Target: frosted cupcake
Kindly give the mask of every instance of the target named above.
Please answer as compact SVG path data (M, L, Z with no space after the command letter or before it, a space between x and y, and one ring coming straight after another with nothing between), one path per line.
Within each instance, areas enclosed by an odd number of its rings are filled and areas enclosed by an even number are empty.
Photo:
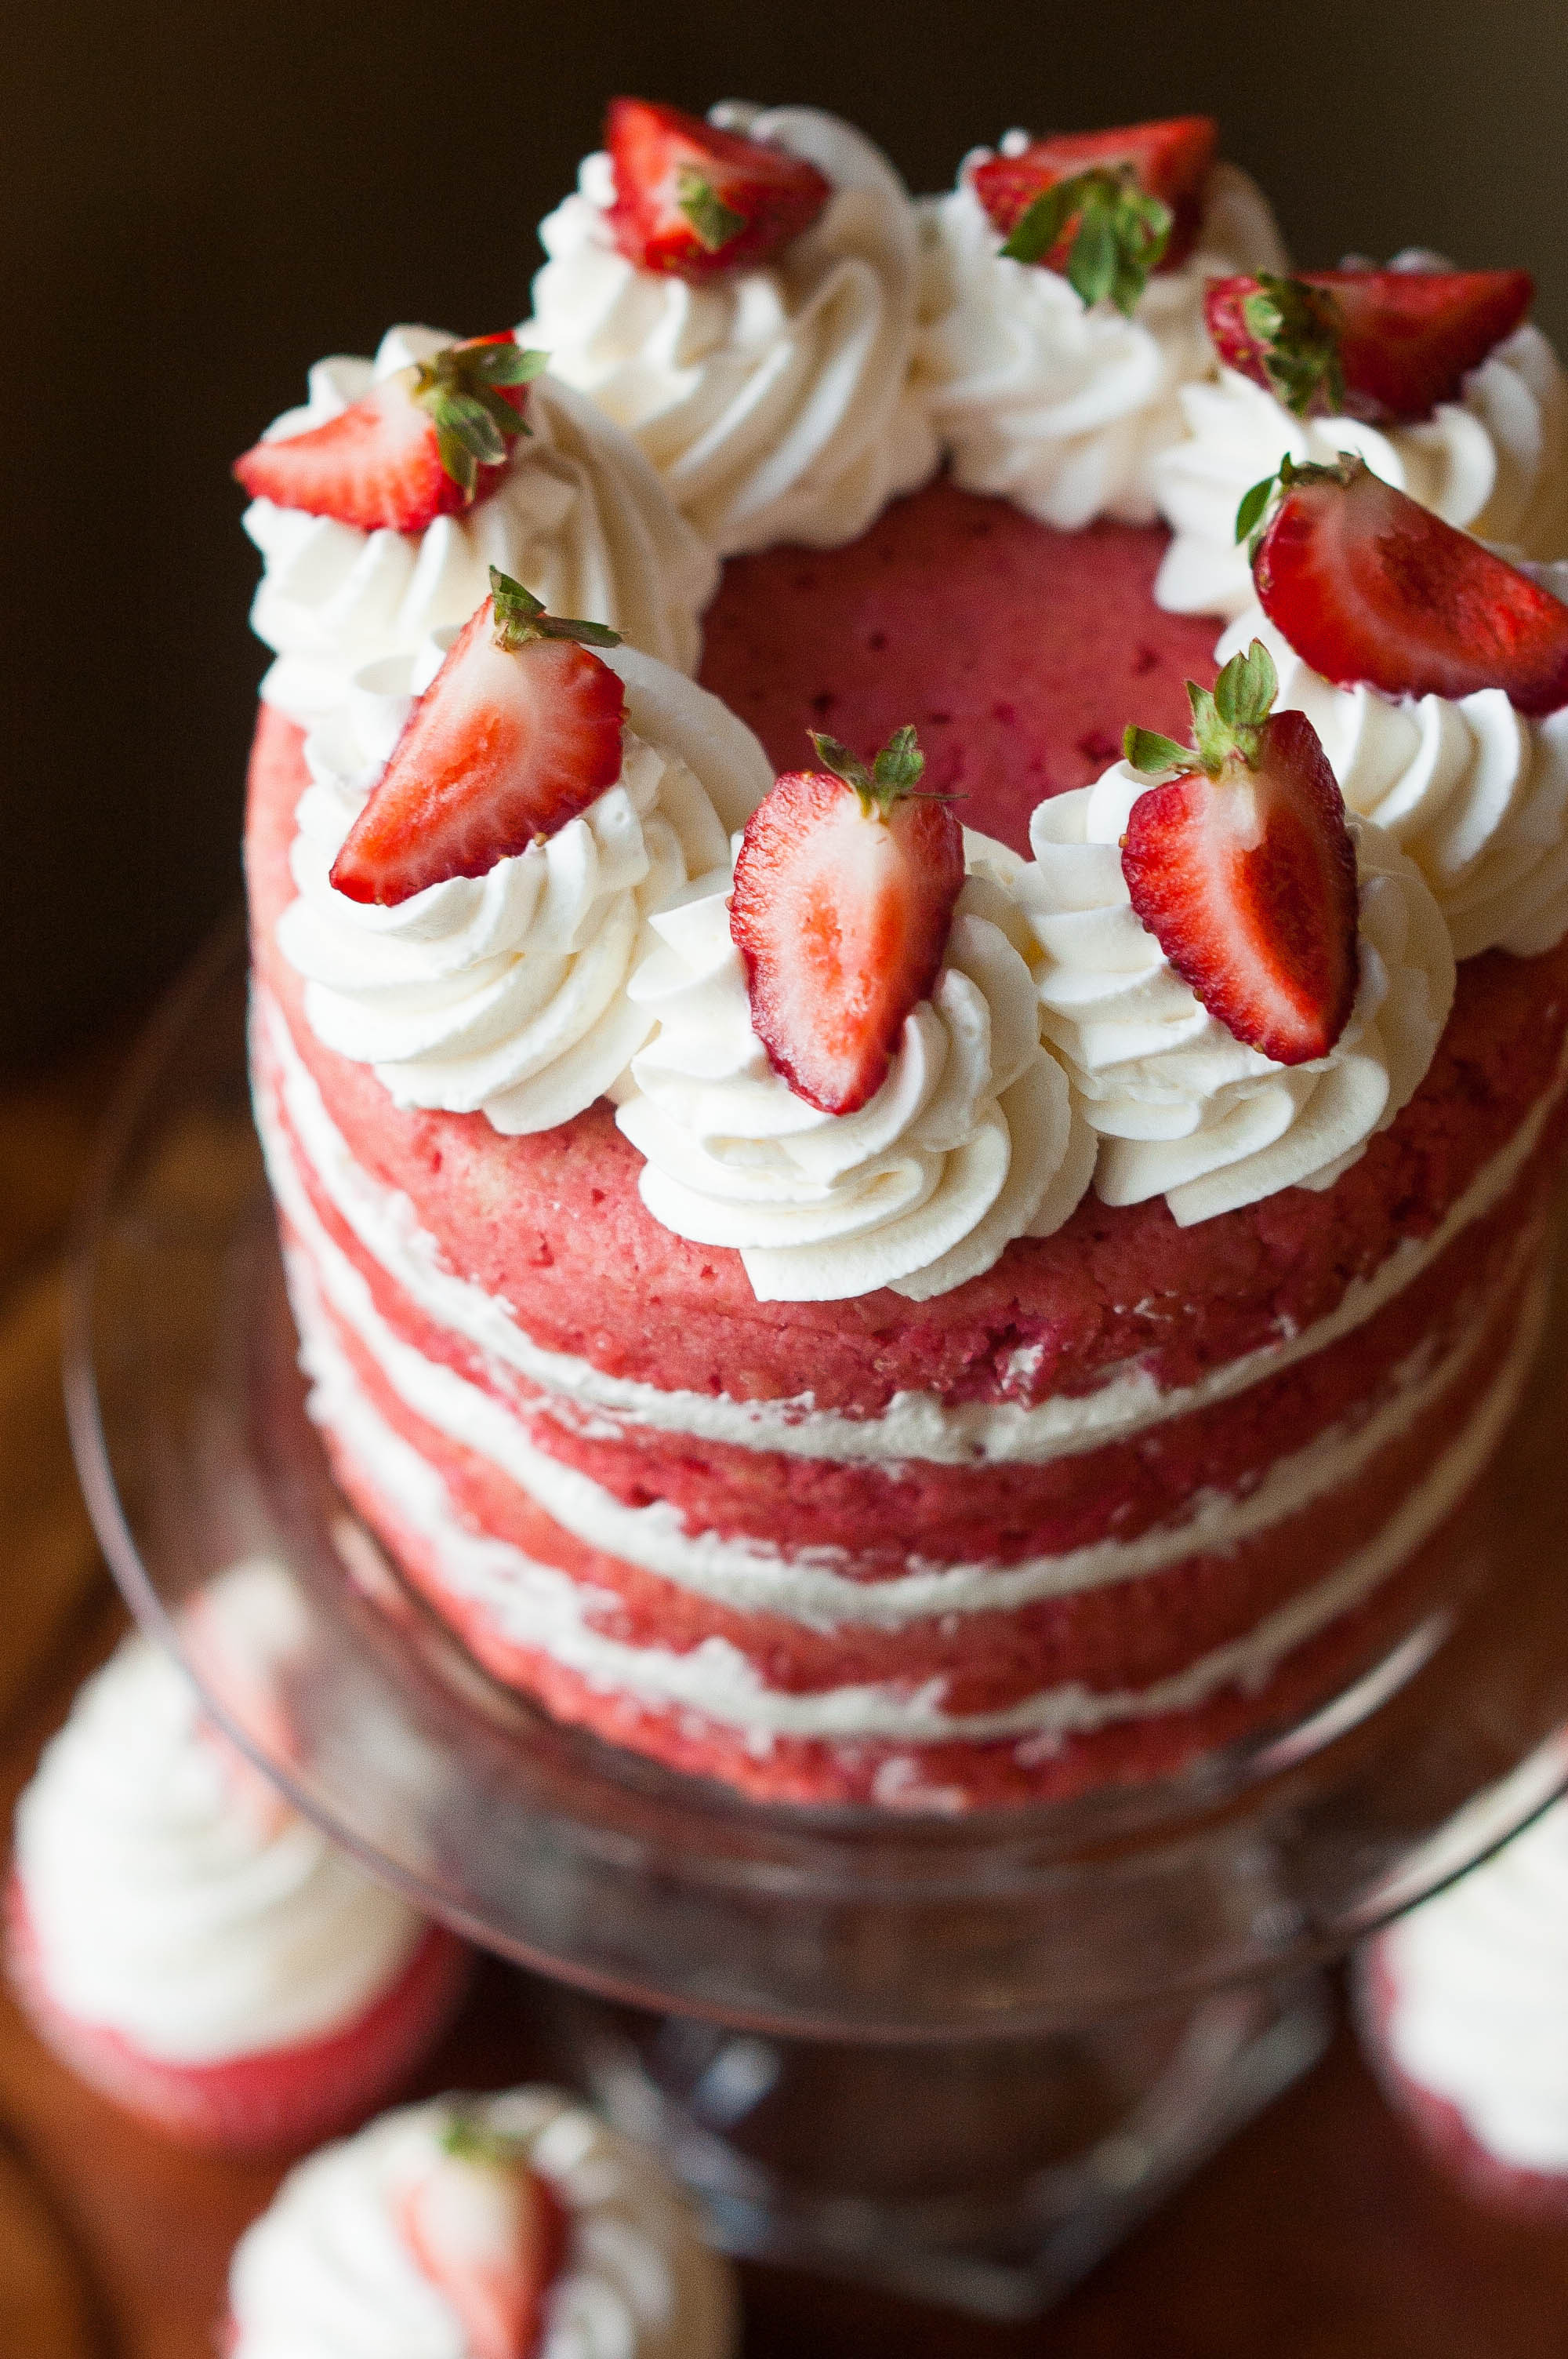
M1390 1928L1362 1952L1357 1970L1358 2018L1365 2049L1387 2092L1438 2162L1476 2197L1504 2210L1568 2220L1568 1806L1559 1802L1490 1860Z
M735 2349L736 2298L730 2267L704 2246L693 2211L654 2158L555 2090L531 2087L481 2098L450 2097L389 2114L299 2166L236 2248L230 2277L229 2359L723 2359Z
M131 1637L83 1689L16 1809L15 1855L6 1904L8 1966L15 1989L39 2036L76 2072L114 2101L178 2136L231 2152L298 2149L354 2123L395 2089L449 2021L467 1978L467 1949L370 1876L293 1810L208 1722L185 1671L146 1639Z

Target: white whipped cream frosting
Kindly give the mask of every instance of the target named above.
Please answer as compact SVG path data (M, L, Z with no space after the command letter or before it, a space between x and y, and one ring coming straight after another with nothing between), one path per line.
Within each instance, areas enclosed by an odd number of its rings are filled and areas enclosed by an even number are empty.
M388 908L352 901L331 886L330 865L411 711L411 697L438 669L442 647L431 641L413 663L392 661L362 672L346 703L305 741L311 784L300 799L290 862L298 896L279 919L277 944L306 982L306 1016L323 1045L372 1067L398 1105L483 1113L498 1132L530 1133L568 1121L617 1082L653 1019L624 990L652 910L728 854L728 838L773 784L773 768L752 734L717 700L678 672L623 646L604 655L623 682L627 712L622 777L582 814L479 878L449 878Z
M1452 1003L1455 970L1447 929L1417 867L1379 828L1352 817L1359 875L1360 984L1347 1027L1327 1057L1288 1068L1237 1039L1175 973L1132 908L1119 851L1133 803L1155 780L1119 762L1094 785L1042 802L1030 824L1034 861L1015 887L1046 957L1037 974L1044 1030L1065 1065L1085 1119L1101 1136L1094 1183L1104 1202L1126 1206L1162 1194L1183 1227L1295 1186L1328 1188L1409 1101L1431 1063Z
M384 2114L353 2137L324 2147L289 2173L270 2207L239 2241L230 2271L231 2359L471 2359L470 2344L452 2302L419 2267L398 2226L399 2203L441 2160L441 2136L460 2113L519 2141L529 2167L546 2181L566 2212L569 2234L562 2268L547 2296L543 2331L533 2359L729 2359L736 2336L736 2302L729 2267L703 2245L695 2212L654 2158L557 2091L527 2088L480 2098L447 2099Z
M836 1117L813 1107L773 1070L752 1023L743 962L729 931L729 865L652 920L660 945L634 973L630 996L658 1021L656 1036L632 1061L632 1092L618 1110L619 1125L646 1159L640 1184L645 1206L666 1228L695 1242L738 1248L758 1299L826 1300L858 1296L887 1285L912 1300L929 1299L989 1269L1015 1236L1049 1234L1067 1218L1087 1185L1094 1142L1074 1114L1063 1070L1040 1046L1025 927L1000 878L1022 865L1001 847L970 835L968 855L994 873L970 873L960 894L942 971L932 995L910 1013L886 1082L857 1114Z
M1454 2103L1480 2143L1506 2164L1549 2173L1568 2169L1568 1806L1560 1801L1492 1857L1395 1923L1378 1943L1392 1984L1393 2006L1381 2033L1396 2064L1413 2082Z
M1267 201L1247 175L1226 162L1215 165L1198 245L1180 267L1151 277L1130 320L1106 300L1087 310L1060 273L1002 256L1000 237L970 185L971 170L991 152L979 148L966 158L954 191L922 202L925 273L917 379L960 486L1001 496L1054 527L1075 530L1099 515L1143 524L1156 516L1152 462L1184 432L1180 389L1213 366L1203 309L1205 281L1212 276L1286 266L1279 233ZM1012 132L1000 144L1004 155L1027 143L1027 134Z
M638 442L676 505L721 555L788 542L836 547L859 536L892 497L912 489L933 473L938 455L923 405L908 384L919 287L916 214L903 183L881 153L849 125L811 108L761 109L733 102L712 112L726 127L781 147L817 166L835 190L816 222L766 264L700 286L636 267L617 250L607 216L615 193L609 156L596 152L582 163L579 188L539 227L548 259L533 284L534 316L520 337L550 352L552 374L589 396Z
M1391 698L1366 686L1336 688L1305 664L1256 605L1229 627L1216 651L1220 662L1260 637L1274 659L1280 683L1276 708L1301 710L1313 721L1348 805L1384 829L1419 865L1449 926L1456 959L1467 958L1497 945L1525 957L1553 949L1568 930L1568 709L1536 721L1516 711L1502 690L1482 690L1462 698Z
M307 728L340 702L360 669L390 656L410 657L429 635L463 623L489 592L492 564L520 581L556 614L583 616L616 628L635 647L684 670L695 670L700 653L699 616L718 582L712 553L675 509L639 449L591 404L548 375L528 388L528 432L513 441L505 475L492 492L462 514L439 517L420 535L363 529L258 499L245 511L243 527L263 554L265 571L252 610L252 626L276 656L262 684L263 697ZM274 421L265 440L284 439L320 426L362 397L375 382L458 341L427 327L406 326L389 331L373 361L341 356L323 360L309 371L308 402Z
M398 1977L425 1933L423 1919L276 1797L204 1718L195 1687L179 1665L145 1639L132 1636L84 1687L16 1809L16 1860L47 1994L78 2021L117 2031L146 2055L177 2066L202 2066L324 2036L354 2020Z
M1242 495L1289 456L1296 462L1329 463L1343 451L1360 454L1371 471L1452 524L1533 557L1550 559L1568 553L1568 378L1541 331L1526 323L1504 340L1463 382L1459 400L1437 405L1431 418L1382 429L1345 417L1300 420L1271 392L1229 368L1215 368L1179 396L1187 431L1155 462L1154 481L1160 508L1173 535L1155 582L1155 601L1169 611L1234 616L1255 596L1245 550L1235 543L1235 518ZM1391 267L1451 268L1443 256L1415 250L1395 257Z

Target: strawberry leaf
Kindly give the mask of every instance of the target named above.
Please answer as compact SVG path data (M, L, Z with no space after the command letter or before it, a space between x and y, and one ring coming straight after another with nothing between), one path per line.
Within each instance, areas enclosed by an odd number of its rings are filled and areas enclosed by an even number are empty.
M1131 167L1097 167L1053 184L1027 207L1000 251L1007 257L1027 263L1046 263L1075 220L1078 223L1066 259L1065 276L1087 309L1108 298L1124 315L1130 315L1166 249L1173 222L1173 212L1162 200L1140 188Z
M876 756L870 769L838 740L820 732L807 733L824 768L854 790L867 814L886 818L897 803L916 792L926 764L913 723L897 730ZM947 796L923 799L947 800Z
M1270 714L1278 688L1277 669L1264 643L1254 638L1248 649L1232 658L1219 674L1214 692L1214 702L1219 720L1233 732L1259 728Z
M1238 544L1245 540L1250 542L1262 524L1278 482L1278 470L1250 486L1238 506L1235 527L1235 540ZM1249 559L1256 552L1249 545Z
M925 758L919 745L915 730L912 723L899 729L874 758L873 776L876 784L896 794L908 792L917 786L925 771Z
M476 350L470 364L471 375L491 386L514 385L531 382L547 367L548 355L542 351L523 349L510 340Z
M1314 410L1334 412L1343 408L1346 393L1339 352L1343 323L1340 306L1331 293L1294 278L1259 273L1259 291L1246 298L1241 308L1245 324L1258 343L1269 382L1284 406L1300 418Z
M704 248L710 253L717 252L734 238L746 225L745 217L726 205L717 193L710 180L697 166L683 163L676 172L676 203Z
M1273 659L1261 641L1254 639L1246 652L1238 652L1223 669L1211 692L1190 680L1185 684L1194 721L1193 745L1185 748L1163 734L1130 726L1124 734L1124 757L1138 770L1157 773L1166 770L1200 768L1216 779L1235 757L1249 767L1255 765L1263 724L1268 719L1279 687Z
M527 2149L524 2141L495 2128L470 2114L460 2113L453 2115L441 2134L440 2143L443 2153L455 2159L491 2168L514 2169L526 2160Z
M536 638L568 639L589 647L610 647L621 645L621 635L609 627L580 618L559 617L547 614L541 601L515 580L492 565L490 574L496 644L512 652Z
M1129 724L1124 734L1123 745L1124 757L1130 766L1141 773L1155 775L1173 770L1184 770L1191 766L1191 750L1163 734L1143 730L1135 724Z

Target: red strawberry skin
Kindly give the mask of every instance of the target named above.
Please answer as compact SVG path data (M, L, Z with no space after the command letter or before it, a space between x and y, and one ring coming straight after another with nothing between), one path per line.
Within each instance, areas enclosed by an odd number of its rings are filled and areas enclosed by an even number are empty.
M1256 550L1253 571L1260 602L1299 656L1324 677L1340 685L1365 683L1391 695L1462 697L1486 687L1502 688L1519 712L1540 716L1568 703L1568 607L1523 573L1378 477L1357 461L1297 476L1287 486Z
M340 415L299 435L259 442L235 462L233 473L251 497L337 520L366 531L386 528L411 534L423 532L438 516L461 512L488 495L506 472L504 464L481 465L471 496L442 465L433 420L411 397L412 370L402 370L383 380ZM527 387L500 387L501 397L523 417ZM514 341L506 332L467 341L473 348Z
M910 797L897 802L886 818L866 811L854 790L828 773L797 772L782 776L748 823L737 862L730 908L730 932L745 964L753 1025L773 1065L795 1093L827 1114L850 1114L870 1101L885 1082L906 1017L936 982L965 871L961 825L949 805L934 798Z
M1376 424L1427 417L1438 403L1457 397L1465 375L1522 321L1534 298L1533 280L1526 271L1426 272L1389 269L1366 271L1335 270L1297 274L1302 283L1331 297L1339 319L1338 353L1348 413ZM1244 319L1242 304L1260 290L1257 278L1238 277L1211 282L1205 299L1210 336L1222 361L1267 388L1270 385L1264 352Z
M603 134L612 167L616 194L609 217L618 249L638 267L698 283L761 264L813 223L831 196L831 184L814 165L780 148L724 130L671 106L624 97L611 102ZM697 174L736 222L732 231L718 245L706 242L680 202L682 168Z
M418 701L380 779L349 832L331 872L332 886L352 900L390 906L449 877L483 875L502 859L523 853L537 835L550 836L617 781L622 760L623 691L617 675L587 648L565 638L539 638L514 650L496 645L493 601L487 599L465 626L435 679Z
M1189 116L1097 132L1063 135L1033 143L1017 157L996 155L974 168L970 183L995 228L1005 239L1029 207L1048 187L1098 167L1132 166L1139 187L1169 206L1174 218L1159 271L1177 268L1193 251L1201 227L1204 192L1217 150L1217 124L1207 116ZM1042 266L1057 270L1064 268L1073 232L1070 223Z
M1345 1027L1355 1000L1358 971L1357 862L1337 784L1313 725L1304 714L1287 711L1263 723L1254 766L1230 765L1217 781L1195 768L1150 789L1134 802L1122 844L1122 867L1134 909L1175 970L1237 1038L1288 1066L1327 1055Z

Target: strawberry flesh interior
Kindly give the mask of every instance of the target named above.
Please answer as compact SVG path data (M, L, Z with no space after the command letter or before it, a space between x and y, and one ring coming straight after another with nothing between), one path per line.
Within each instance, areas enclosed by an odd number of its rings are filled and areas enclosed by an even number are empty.
M1258 762L1250 768L1233 756L1217 781L1195 769L1150 789L1134 803L1122 845L1122 866L1134 908L1174 969L1237 1038L1287 1066L1326 1056L1341 1035L1354 1005L1358 968L1357 867L1340 792L1315 732L1304 714L1276 713L1263 725Z

